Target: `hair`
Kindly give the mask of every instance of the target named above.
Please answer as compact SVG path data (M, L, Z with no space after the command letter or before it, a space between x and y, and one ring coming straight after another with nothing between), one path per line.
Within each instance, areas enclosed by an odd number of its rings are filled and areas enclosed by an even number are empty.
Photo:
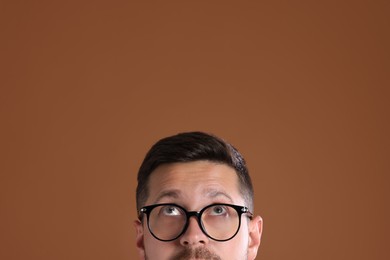
M253 185L243 156L230 144L215 136L201 132L186 132L161 139L153 145L146 155L139 169L137 180L138 184L136 191L136 202L138 212L145 203L149 195L148 185L148 181L153 171L159 166L165 164L181 162L191 162L203 160L224 164L233 168L238 176L240 191L249 209L253 212Z

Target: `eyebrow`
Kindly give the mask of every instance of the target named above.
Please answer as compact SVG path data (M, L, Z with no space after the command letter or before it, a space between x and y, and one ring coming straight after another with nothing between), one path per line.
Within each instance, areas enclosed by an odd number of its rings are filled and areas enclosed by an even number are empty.
M155 204L159 203L162 199L167 198L177 199L180 198L181 192L182 191L175 189L170 190L162 191L156 199L154 200L154 204Z
M176 189L170 189L172 190L168 190L162 191L154 201L154 205L158 203L165 198L176 199L180 198L182 196L182 192L180 190ZM207 189L202 192L206 197L214 199L215 198L220 197L224 197L229 200L230 203L233 203L233 200L231 196L226 193L226 192L210 188L212 189Z
M229 202L233 203L233 200L231 196L226 193L226 192L214 189L206 189L204 193L205 193L207 197L212 198L222 197L221 196L226 198L230 201Z

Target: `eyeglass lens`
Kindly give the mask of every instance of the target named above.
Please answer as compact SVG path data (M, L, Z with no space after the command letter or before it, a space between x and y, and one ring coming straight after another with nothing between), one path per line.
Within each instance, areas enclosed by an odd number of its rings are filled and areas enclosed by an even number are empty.
M237 210L230 206L226 205L212 205L204 210L201 217L201 222L205 233L212 238L218 240L224 240L229 239L234 236L238 229L240 224L239 213L238 215ZM149 227L152 233L158 238L162 240L171 240L177 238L183 231L187 223L187 219L186 212L181 208L174 205L162 205L156 207L150 212L149 219Z

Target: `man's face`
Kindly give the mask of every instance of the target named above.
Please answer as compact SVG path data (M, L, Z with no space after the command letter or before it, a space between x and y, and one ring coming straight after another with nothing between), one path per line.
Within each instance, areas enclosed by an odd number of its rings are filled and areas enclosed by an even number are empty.
M235 170L226 165L203 161L167 164L159 167L151 174L148 185L149 195L145 205L150 205L162 203L173 203L183 207L188 211L199 211L210 204L219 203L225 203L243 206L247 206L239 190L238 178ZM145 215L143 223L136 221L135 225L137 233L136 241L140 259L156 260L181 259L239 259L255 259L260 242L262 222L261 217L256 217L251 220L244 214L241 218L241 226L237 235L230 240L223 242L219 242L211 239L202 232L195 217L191 217L186 232L178 238L169 242L160 241L153 237L148 229Z

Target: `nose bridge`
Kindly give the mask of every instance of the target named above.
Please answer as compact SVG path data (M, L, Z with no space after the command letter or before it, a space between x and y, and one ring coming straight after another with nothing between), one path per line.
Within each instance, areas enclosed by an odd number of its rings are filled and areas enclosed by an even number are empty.
M204 233L201 220L201 213L196 211L189 211L191 212L187 212L187 222L188 220L187 229L190 225L191 221L191 217L193 217L196 221L200 230L201 230L203 234ZM187 230L185 231L187 232Z
M187 213L187 217L189 222L192 216L193 217L197 220L197 221L200 226L201 224L200 213L195 211L191 211Z
M206 244L208 240L207 236L204 232L202 226L200 217L201 213L194 211L190 211L192 212L187 212L187 221L188 221L186 229L184 233L180 239L180 243L187 246L189 245L202 244ZM191 220L193 216L196 223L195 225L192 220Z

